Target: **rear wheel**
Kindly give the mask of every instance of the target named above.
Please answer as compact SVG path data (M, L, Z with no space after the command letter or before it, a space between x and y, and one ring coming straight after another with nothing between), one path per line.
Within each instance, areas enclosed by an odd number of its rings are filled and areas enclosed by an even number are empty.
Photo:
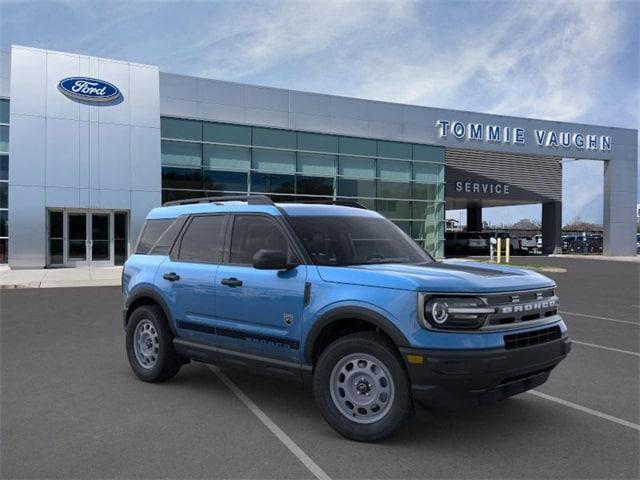
M131 315L127 324L126 339L126 347L128 359L133 371L141 380L149 382L158 382L166 380L176 375L181 367L181 362L174 350L172 340L172 335L167 325L165 316L161 308L156 305L143 305L135 310Z
M359 332L338 339L323 352L316 365L313 382L316 402L324 418L337 432L350 439L369 442L380 440L389 436L395 432L410 413L412 406L409 384L405 370L394 346L383 336L374 332Z

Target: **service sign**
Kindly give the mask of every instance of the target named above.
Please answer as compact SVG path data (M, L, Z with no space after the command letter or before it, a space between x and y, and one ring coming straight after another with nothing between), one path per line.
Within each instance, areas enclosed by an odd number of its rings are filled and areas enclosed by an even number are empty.
M109 102L118 99L121 95L120 90L114 85L108 82L94 78L84 77L69 77L61 80L58 84L58 89L65 95L71 98L92 102Z

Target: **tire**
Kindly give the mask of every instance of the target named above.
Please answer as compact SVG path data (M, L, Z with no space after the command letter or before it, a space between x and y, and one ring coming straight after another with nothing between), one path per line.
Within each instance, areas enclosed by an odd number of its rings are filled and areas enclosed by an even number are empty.
M131 315L127 324L126 335L126 350L129 363L133 371L138 378L146 382L161 382L171 378L177 374L181 366L180 360L174 350L172 340L172 334L166 322L166 318L161 308L156 305L144 305L137 308ZM139 339L138 343L134 340Z
M335 341L326 348L316 363L313 379L313 387L316 403L322 415L332 428L348 439L365 442L375 442L388 437L397 431L412 411L413 405L409 382L403 363L394 345L385 337L379 333L366 331L350 334Z

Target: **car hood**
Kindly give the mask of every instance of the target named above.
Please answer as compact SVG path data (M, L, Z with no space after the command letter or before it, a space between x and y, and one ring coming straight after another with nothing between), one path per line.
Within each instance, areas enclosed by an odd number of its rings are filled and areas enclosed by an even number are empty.
M337 267L319 266L318 270L322 279L328 282L356 285L417 291L444 292L484 293L543 288L555 285L551 279L533 271L519 268L461 260L448 260L421 265L395 264L380 264Z

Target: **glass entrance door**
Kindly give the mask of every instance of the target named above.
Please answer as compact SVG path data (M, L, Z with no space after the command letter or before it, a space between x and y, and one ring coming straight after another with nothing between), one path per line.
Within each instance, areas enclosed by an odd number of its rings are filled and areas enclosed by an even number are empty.
M48 265L73 267L86 266L103 266L122 265L128 256L128 212L123 211L59 210L53 209L48 211Z
M87 217L87 213L75 213L67 212L66 220L67 234L67 259L66 264L71 264L74 266L80 266L87 263L87 250L88 242Z
M110 233L113 213L90 213L90 234L89 243L91 255L90 260L92 264L112 265L113 263L111 237Z

